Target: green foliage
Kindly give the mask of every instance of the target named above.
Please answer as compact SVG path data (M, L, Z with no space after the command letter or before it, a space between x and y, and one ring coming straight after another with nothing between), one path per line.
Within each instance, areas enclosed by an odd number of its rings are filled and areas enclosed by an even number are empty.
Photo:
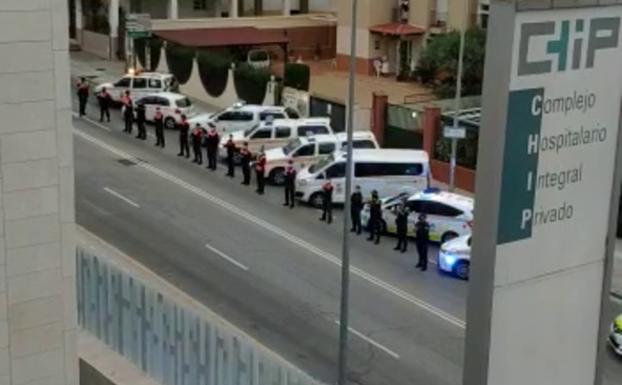
M149 44L151 64L150 69L151 71L155 71L158 68L161 57L163 42L161 39L155 37L150 39L150 44Z
M457 74L460 40L460 32L452 32L432 38L432 39L424 50L415 71L415 75L420 81L433 87L436 95L442 98L454 97ZM479 28L472 28L466 32L465 39L464 62L462 84L462 95L481 95L485 50L486 32Z
M234 72L234 81L237 94L241 99L250 104L262 104L265 97L266 88L271 76L270 71L267 69L254 68L245 63L239 65Z
M140 63L141 67L146 68L146 50L148 43L148 39L134 39L134 53L138 59L139 64Z
M284 78L284 87L290 87L301 90L308 91L310 84L310 68L308 65L299 63L289 63L285 65Z
M141 39L134 39L134 52L137 57L141 67L151 71L155 71L159 64L161 53L161 48L163 44L162 40L158 38L145 38ZM150 67L147 66L147 51L149 51L150 57Z
M467 129L467 134L466 138L457 142L457 150L456 163L461 166L475 170L477 165L478 134L478 130L474 129ZM434 158L446 162L450 162L451 154L451 140L443 137L442 132L435 144L435 154Z
M224 92L227 84L229 69L233 60L231 53L227 50L210 50L205 49L198 51L197 57L200 79L207 93L213 97L218 97Z
M195 49L175 44L168 42L166 49L166 58L169 70L176 78L181 85L187 83L191 76L195 54Z

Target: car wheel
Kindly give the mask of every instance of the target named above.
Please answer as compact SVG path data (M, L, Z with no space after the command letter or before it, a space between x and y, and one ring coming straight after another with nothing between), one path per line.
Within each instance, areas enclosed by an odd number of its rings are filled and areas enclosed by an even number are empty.
M164 124L165 128L170 130L175 129L176 125L176 123L174 119L170 117L169 117L165 119Z
M454 274L459 278L463 280L469 280L470 265L468 261L458 261L455 266L454 269Z
M309 200L310 205L316 208L322 208L324 203L323 193L317 192L312 194Z
M284 185L286 181L285 170L282 168L276 168L269 173L269 179L271 183L275 185L280 186Z
M457 234L453 232L447 232L441 236L441 244L443 244L458 237L458 234Z

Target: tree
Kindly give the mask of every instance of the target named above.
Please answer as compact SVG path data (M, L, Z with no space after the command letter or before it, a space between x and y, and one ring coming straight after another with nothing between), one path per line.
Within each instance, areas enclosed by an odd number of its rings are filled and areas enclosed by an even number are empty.
M423 51L415 72L415 77L425 84L432 86L436 95L442 98L449 98L455 95L460 39L460 33L456 31L434 37ZM481 94L483 78L486 32L480 28L472 28L465 33L465 43L462 88L462 96Z

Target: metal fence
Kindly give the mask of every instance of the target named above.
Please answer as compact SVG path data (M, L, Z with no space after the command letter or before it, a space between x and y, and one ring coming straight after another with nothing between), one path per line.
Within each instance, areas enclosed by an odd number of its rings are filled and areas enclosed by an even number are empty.
M165 385L319 385L321 384L274 353L265 348L214 314L207 311L194 311L186 305L179 305L159 291L137 280L111 263L79 247L77 253L78 316L81 327L94 335L112 349L132 362L150 376Z

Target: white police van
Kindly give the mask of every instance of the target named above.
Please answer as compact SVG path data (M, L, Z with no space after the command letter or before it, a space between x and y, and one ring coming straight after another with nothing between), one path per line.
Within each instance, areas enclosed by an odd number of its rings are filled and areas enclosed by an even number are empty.
M248 105L242 102L239 102L217 113L207 113L198 115L188 120L192 128L198 123L205 128L213 126L222 134L226 134L251 129L267 119L286 119L290 117L284 106L277 106Z

